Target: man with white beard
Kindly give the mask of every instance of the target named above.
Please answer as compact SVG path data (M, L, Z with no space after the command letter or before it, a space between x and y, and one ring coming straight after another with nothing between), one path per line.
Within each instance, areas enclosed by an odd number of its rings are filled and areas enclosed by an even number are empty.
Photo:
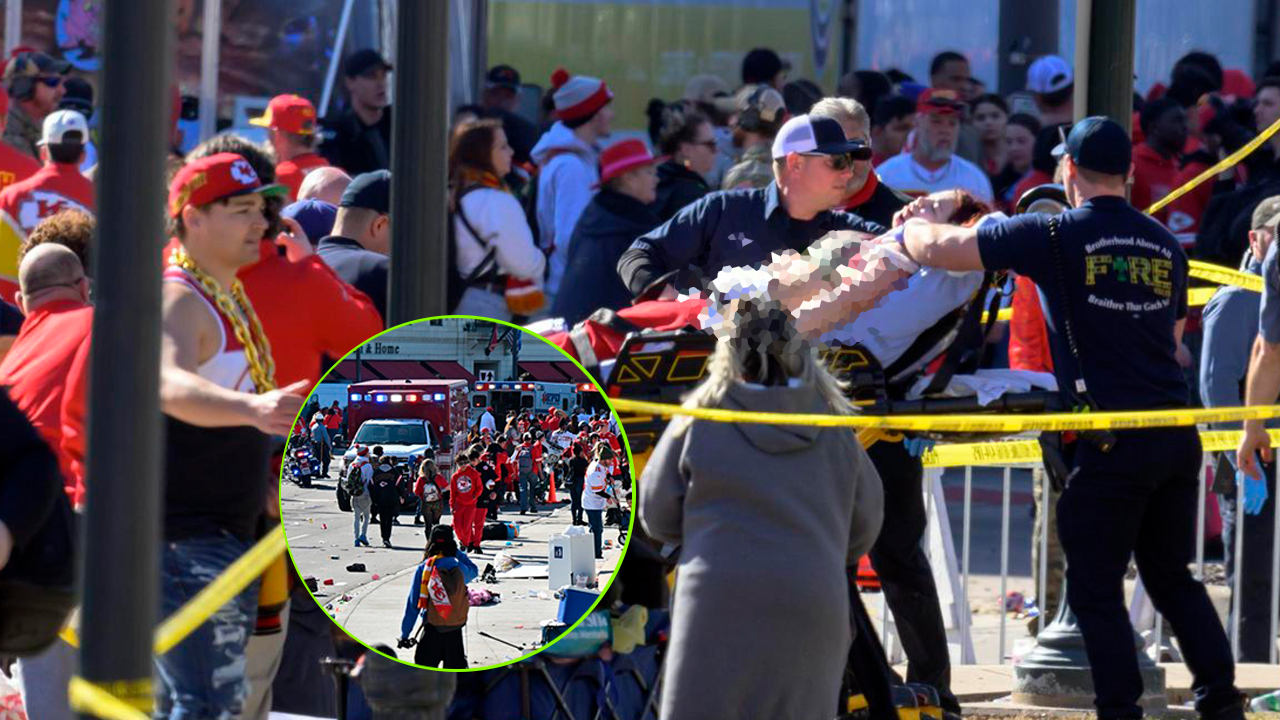
M952 90L931 88L924 91L917 100L917 122L910 154L904 153L887 160L877 168L878 175L884 183L910 196L924 196L936 191L958 189L966 191L986 203L993 203L993 192L989 179L979 167L955 154L964 105Z

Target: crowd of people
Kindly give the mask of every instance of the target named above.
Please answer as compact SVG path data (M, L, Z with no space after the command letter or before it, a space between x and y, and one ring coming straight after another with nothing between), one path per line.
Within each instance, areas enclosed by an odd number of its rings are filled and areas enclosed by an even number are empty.
M1074 123L1072 65L1047 55L1029 65L1024 95L987 94L961 53L940 52L923 83L895 70L850 72L831 96L810 80L792 80L778 53L760 48L745 55L738 89L713 76L691 77L683 99L648 105L649 140L609 142L616 121L606 80L557 71L537 120L515 113L521 77L510 65L489 70L479 105L459 108L450 137L450 309L497 319L544 320L563 330L651 303L685 312L677 293L712 287L723 335L712 379L691 401L699 405L848 412L827 371L803 360L800 341L842 344L879 337L878 359L892 366L921 335L903 330L941 306L940 294L893 310L887 294L946 287L954 310L976 292L974 273L1011 270L1012 324L988 329L983 365L1053 373L1075 406L1108 409L1176 408L1191 403L1197 383L1206 404L1271 404L1280 390L1280 334L1275 315L1280 136L1149 219L1140 211L1280 119L1280 66L1256 81L1199 51L1180 59L1166 84L1135 100L1133 132L1098 117ZM391 240L389 62L368 48L343 61L347 106L322 120L309 99L282 94L255 123L269 130L268 147L226 132L171 160L163 283L161 406L165 416L161 611L177 610L279 522L277 492L283 444L322 369L385 327ZM764 706L789 716L831 716L846 658L871 698L883 657L838 577L867 552L880 575L909 660L908 678L937 687L943 709L958 714L937 590L920 542L925 526L918 444L880 442L867 451L835 429L798 432L684 423L665 434L640 489L643 524L654 540L686 547L679 556L675 631L662 716L701 717ZM68 585L73 543L33 545L40 532L67 535L95 480L85 474L94 243L92 89L49 54L19 48L5 65L0 96L0 280L1 386L44 444L13 431L4 444L28 464L7 463L0 520L0 577ZM1199 439L1187 430L1116 432L1115 443L1086 435L1060 452L1073 478L1056 500L1071 603L1081 621L1103 717L1133 717L1140 689L1120 584L1131 555L1194 668L1201 715L1230 720L1238 709L1228 645L1201 586L1189 576ZM559 453L556 480L570 492L575 521L590 525L599 555L605 515L630 484L616 430L554 411L549 417L482 418L447 481L428 457L411 469L355 462L389 545L388 506L411 476L427 536L422 583L439 573L466 580L465 551L483 551L475 529L512 493L525 514L544 502L546 453ZM256 581L156 664L158 716L264 717L271 708L316 715L304 692L270 693L302 612ZM1247 424L1237 473L1230 453L1219 477L1243 482L1245 507L1223 509L1248 523L1245 568L1269 558L1274 466L1260 474L1253 453L1272 458L1261 424ZM1224 291L1201 319L1186 306L1187 254L1263 274L1267 287L1251 325L1245 295ZM17 663L30 716L69 717L65 694L76 651L58 641ZM1252 572L1236 611L1256 628L1238 659L1267 651L1266 573ZM780 652L809 637L823 661L793 666L785 680L745 628L768 616L768 646ZM812 616L758 586L761 562L824 598ZM804 494L761 483L793 452L815 468ZM1069 211L1057 217L1018 213L1027 193L1057 180ZM814 570L794 561L786 534L799 525L817 531L804 546ZM769 500L730 518L716 508L743 500L746 478ZM457 663L453 640L440 631L423 658ZM736 521L752 550L721 542ZM595 347L570 331L563 341L581 357ZM288 596L309 606L305 583L293 577ZM446 612L422 605L429 625L448 626ZM354 542L366 545L368 513L359 512ZM723 597L744 598L738 614L721 612ZM309 423L312 436L332 430L324 416ZM742 448L730 458L715 443Z

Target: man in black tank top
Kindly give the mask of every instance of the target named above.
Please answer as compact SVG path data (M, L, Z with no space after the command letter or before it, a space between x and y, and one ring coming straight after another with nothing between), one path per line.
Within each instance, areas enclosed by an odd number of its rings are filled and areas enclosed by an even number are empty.
M168 259L163 289L161 401L166 423L162 613L169 616L212 581L253 544L271 483L268 470L269 436L287 436L309 387L303 382L275 390L270 351L253 310L235 278L237 270L256 261L266 226L263 195L279 192L278 186L263 187L247 162L238 155L217 154L187 164L172 181L168 206L172 231L183 247ZM228 717L240 714L247 691L244 675L246 646L256 620L256 580L171 651L158 658L157 716Z

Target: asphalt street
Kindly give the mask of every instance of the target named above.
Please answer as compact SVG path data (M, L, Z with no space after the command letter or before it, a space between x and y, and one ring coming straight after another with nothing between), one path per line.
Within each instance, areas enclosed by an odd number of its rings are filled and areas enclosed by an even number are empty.
M378 526L371 523L367 535L372 547L354 547L353 514L339 509L334 491L338 467L333 465L330 478L313 481L312 488L302 488L286 480L282 489L282 516L290 551L302 577L314 577L319 585L315 597L351 635L370 646L385 645L402 659L412 659L412 650L395 649L415 569L424 557L425 527L413 524L412 512L402 514L392 530L390 549L383 547ZM561 492L562 502L541 508L536 515L520 516L518 506L503 506L498 519L517 524L521 534L515 540L482 542L483 553L470 555L481 571L503 552L521 564L512 574L542 572L539 578L518 578L499 573L495 584L473 581L470 588L483 588L500 596L499 603L470 607L464 642L471 668L513 659L534 651L540 644L543 623L556 617L559 603L545 573L550 538L566 531L571 519L567 496ZM604 589L623 550L618 544L619 528L606 526L604 560L597 561L598 589ZM441 522L452 524L448 509ZM362 570L347 569L357 563L365 565Z

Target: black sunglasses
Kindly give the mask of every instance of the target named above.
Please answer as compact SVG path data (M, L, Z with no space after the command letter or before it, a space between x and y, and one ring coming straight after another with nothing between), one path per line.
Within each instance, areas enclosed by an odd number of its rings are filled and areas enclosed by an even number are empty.
M41 76L36 79L41 83L51 88L55 88L61 85L64 79L62 76Z

